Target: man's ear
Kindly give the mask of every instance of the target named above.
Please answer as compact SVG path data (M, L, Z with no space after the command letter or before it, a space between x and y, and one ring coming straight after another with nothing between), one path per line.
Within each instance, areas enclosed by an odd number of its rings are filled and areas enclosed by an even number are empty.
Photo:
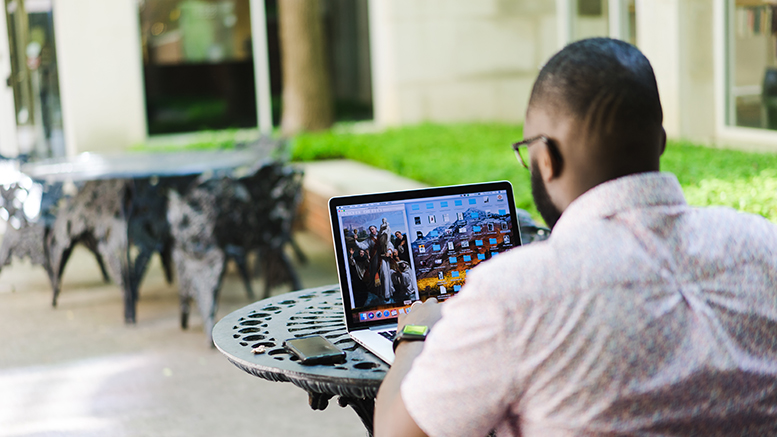
M552 154L546 145L545 147L538 148L537 153L537 166L540 172L543 181L547 183L558 176L556 171L556 167Z
M562 161L555 155L551 149L552 146L545 144L544 147L538 149L538 165L543 179L546 183L560 176L562 168Z

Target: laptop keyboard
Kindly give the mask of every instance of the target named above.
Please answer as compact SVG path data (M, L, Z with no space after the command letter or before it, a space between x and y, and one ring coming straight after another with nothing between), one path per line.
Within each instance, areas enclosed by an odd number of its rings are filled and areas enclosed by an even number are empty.
M396 330L388 330L386 331L380 331L379 334L384 337L388 339L389 341L393 341L396 336Z

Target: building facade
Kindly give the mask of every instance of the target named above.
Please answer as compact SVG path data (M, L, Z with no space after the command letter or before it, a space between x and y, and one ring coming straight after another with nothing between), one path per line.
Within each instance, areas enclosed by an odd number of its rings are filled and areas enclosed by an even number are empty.
M767 0L325 0L332 82L344 113L356 111L371 117L378 126L434 122L481 121L522 122L533 81L544 62L565 44L588 36L612 36L637 45L653 63L664 108L667 135L715 146L777 152L777 3ZM275 0L4 0L6 12L0 21L0 77L29 77L0 83L0 154L13 156L41 146L40 136L47 139L49 154L74 154L86 151L120 151L160 133L208 128L267 126L271 106L268 96L280 94ZM48 11L52 30L42 38L34 25L20 26L19 11ZM50 39L56 41L56 75L34 73L52 59ZM219 86L197 83L195 77L217 77ZM50 55L36 57L35 41ZM39 98L43 88L58 97ZM195 103L188 90L201 90ZM222 124L212 122L221 114L228 114ZM30 34L20 45L19 32ZM243 116L239 125L228 125Z

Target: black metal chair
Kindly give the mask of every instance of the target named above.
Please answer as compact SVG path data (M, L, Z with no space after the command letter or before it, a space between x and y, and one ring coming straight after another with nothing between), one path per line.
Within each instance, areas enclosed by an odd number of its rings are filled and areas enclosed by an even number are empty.
M211 335L218 303L218 298L227 262L230 258L236 262L249 296L254 298L247 262L248 254L256 250L265 280L264 297L268 296L272 286L289 283L293 289L301 288L300 281L284 249L288 244L292 244L291 228L300 199L302 172L280 162L272 162L261 166L247 176L236 178L225 176L198 179L183 195L171 191L169 200L168 217L174 242L172 254L178 276L181 311L181 325L184 330L188 327L191 299L195 300L203 320L208 342L212 342Z
M9 265L14 257L20 259L28 258L33 265L42 265L49 274L50 280L52 270L48 257L46 245L46 237L55 220L56 211L60 202L64 198L61 183L43 183L37 182L20 173L16 172L17 176L16 180L5 185L0 184L0 218L4 219L7 225L0 250L0 269L4 266ZM103 259L97 250L93 240L88 240L83 242L95 256L105 280L109 280ZM58 281L52 282L54 288Z
M97 180L87 182L79 187L76 195L64 201L46 228L44 244L46 253L46 265L53 290L53 305L56 305L61 288L61 279L63 271L72 251L77 244L83 244L95 254L105 277L110 279L121 287L124 298L124 315L126 323L135 323L139 287L152 255L156 252L160 254L167 281L172 283L172 240L166 218L167 190L188 184L194 177L165 178L163 183L150 178Z

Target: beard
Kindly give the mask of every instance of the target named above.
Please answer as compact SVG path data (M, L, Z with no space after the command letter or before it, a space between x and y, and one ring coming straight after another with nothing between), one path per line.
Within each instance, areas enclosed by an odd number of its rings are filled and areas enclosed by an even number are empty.
M550 228L552 230L562 213L553 203L548 193L536 161L531 163L531 189L533 198L536 206L543 219Z

